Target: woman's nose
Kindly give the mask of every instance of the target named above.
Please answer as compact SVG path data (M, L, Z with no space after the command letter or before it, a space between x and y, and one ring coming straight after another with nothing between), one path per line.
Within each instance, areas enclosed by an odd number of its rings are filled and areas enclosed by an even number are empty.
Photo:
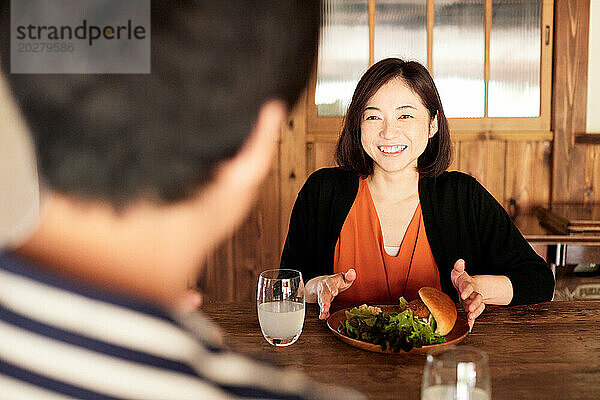
M398 127L392 122L387 121L389 120L385 120L383 125L382 130L380 133L380 136L385 139L391 139L397 136L398 136Z

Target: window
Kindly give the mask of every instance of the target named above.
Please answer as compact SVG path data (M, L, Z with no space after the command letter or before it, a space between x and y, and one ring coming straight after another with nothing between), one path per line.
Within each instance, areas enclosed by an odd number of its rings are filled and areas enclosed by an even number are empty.
M434 78L454 135L461 137L485 134L530 137L534 139L551 139L550 124L550 110L553 2L549 0L323 0L321 40L315 79L310 88L308 110L308 134L337 135L357 81L369 66L383 58L396 57L419 61L428 67Z

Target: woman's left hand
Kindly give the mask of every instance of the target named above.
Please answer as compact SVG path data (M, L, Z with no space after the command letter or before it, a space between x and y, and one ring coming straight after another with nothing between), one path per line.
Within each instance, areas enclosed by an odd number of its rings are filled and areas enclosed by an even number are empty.
M469 326L469 330L472 330L476 318L482 313L485 308L483 297L478 287L476 278L469 275L465 270L465 263L463 259L457 260L451 273L451 281L458 293L460 302L467 314L467 322Z

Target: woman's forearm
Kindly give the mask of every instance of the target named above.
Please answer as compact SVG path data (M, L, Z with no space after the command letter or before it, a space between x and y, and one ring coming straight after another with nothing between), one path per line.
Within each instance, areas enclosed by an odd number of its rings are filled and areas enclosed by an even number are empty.
M477 275L473 277L475 284L475 291L479 292L482 295L484 303L496 305L507 305L512 301L513 295L513 287L511 282L508 277L501 275Z

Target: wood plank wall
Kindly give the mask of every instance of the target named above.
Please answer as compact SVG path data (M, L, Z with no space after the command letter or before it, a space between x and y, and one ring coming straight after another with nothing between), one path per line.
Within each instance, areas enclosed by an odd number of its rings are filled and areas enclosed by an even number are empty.
M575 143L575 135L585 131L586 127L588 50L590 2L585 0L555 0L555 9L554 79L553 86L553 115L552 122L555 135L554 140L552 177L552 203L568 202L589 203L600 202L600 145Z
M510 140L485 137L454 141L454 159L450 169L463 171L476 177L512 215L527 211L533 205L568 201L587 202L600 202L600 145L575 144L574 135L585 130L589 0L555 0L554 65L552 117L553 140ZM264 185L259 200L245 224L205 261L205 301L245 301L254 299L258 274L261 270L278 267L281 248L287 231L287 222L297 193L309 173L321 167L333 165L333 152L335 148L335 137L319 135L307 142L306 103L302 101L282 130L279 157Z

